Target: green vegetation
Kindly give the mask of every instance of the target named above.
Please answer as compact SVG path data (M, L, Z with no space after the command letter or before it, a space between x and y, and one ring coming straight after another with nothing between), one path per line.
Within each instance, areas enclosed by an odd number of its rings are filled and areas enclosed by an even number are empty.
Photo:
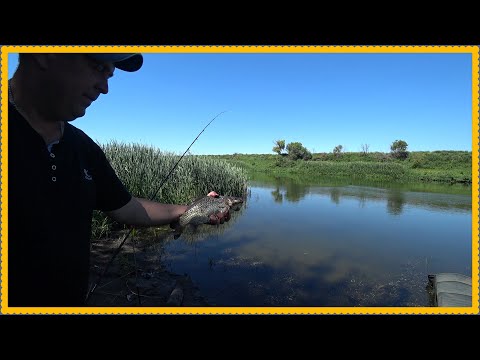
M272 149L272 151L280 155L282 154L285 149L285 140L277 140L275 141L275 145Z
M300 159L305 160L309 160L313 157L312 156L311 152L306 149L301 143L297 142L292 142L287 145L288 157L291 160L298 160Z
M405 141L401 140L397 140L392 143L391 147L391 153L394 158L405 159L409 156L408 155L407 149L408 145Z
M426 182L459 183L471 184L472 178L472 152L464 151L434 151L432 152L409 152L405 159L399 158L391 154L375 152L371 153L361 152L355 153L351 152L343 153L314 153L311 160L292 160L287 156L272 155L268 154L250 155L239 154L229 155L219 155L213 156L227 161L231 164L239 166L250 172L267 172L275 176L294 175L299 175L307 177L323 177L330 178L347 177L351 179L383 181L408 182Z
M336 146L333 150L333 154L338 157L342 152L343 146L341 145Z
M241 196L245 195L248 179L245 170L220 159L203 156L186 155L179 163L177 167L161 188L162 182L181 156L171 153L163 152L158 149L142 145L112 142L101 146L115 171L133 196L150 199L158 189L158 191L153 199L162 203L181 204L186 204L198 197L204 195L213 190L220 194L226 194L236 196ZM94 237L100 237L108 234L116 225L99 212L95 212L92 224L92 232Z
M184 157L166 183L160 188L161 183L179 159L179 155L161 151L155 148L142 145L112 142L105 145L101 145L113 167L130 192L136 197L151 198L156 190L159 189L154 200L165 203L186 204L195 198L214 190L221 194L240 196L245 194L249 174L262 173L272 176L306 179L345 179L349 181L370 182L421 183L472 184L472 152L460 151L406 152L406 143L398 140L391 153L368 152L368 144L363 144L361 152L344 152L340 144L330 153L311 153L300 143L289 143L286 147L289 153L284 154L285 140L277 140L274 150L278 154L244 154L197 156L188 155ZM122 227L113 223L100 212L95 212L92 224L92 232L95 239L108 235L111 230Z

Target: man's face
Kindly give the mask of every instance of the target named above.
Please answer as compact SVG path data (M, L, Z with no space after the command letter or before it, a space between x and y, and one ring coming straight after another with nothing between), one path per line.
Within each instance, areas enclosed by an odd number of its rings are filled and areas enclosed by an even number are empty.
M113 76L114 68L114 64L109 62L101 63L89 57L85 54L48 54L48 65L44 70L46 93L51 103L51 113L56 117L63 120L70 121L74 120L85 115L86 109L91 103L97 99L99 95L108 93L108 79Z

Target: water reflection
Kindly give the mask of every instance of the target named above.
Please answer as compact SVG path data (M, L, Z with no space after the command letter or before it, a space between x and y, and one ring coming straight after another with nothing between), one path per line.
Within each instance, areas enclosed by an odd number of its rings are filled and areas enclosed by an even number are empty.
M402 212L405 202L405 200L404 193L396 190L393 190L388 192L387 197L387 210L389 214L394 215L400 215Z
M338 205L340 202L340 190L337 188L332 188L330 194L330 198L332 202Z
M271 192L272 195L275 202L278 203L282 203L283 201L283 193L281 192L279 187L277 186L275 190Z
M271 193L273 197L275 202L282 203L284 199L290 202L298 202L304 198L308 193L308 187L303 186L299 186L299 184L292 179L273 178L274 185L275 189Z
M428 273L443 272L457 272L472 276L472 244L471 189L445 187L443 194L436 184L430 192L418 191L419 187L394 184L383 187L345 182L339 185L332 181L321 183L288 179L262 177L251 179L247 201L238 212L233 213L229 224L217 227L205 226L203 234L179 242L171 241L166 248L165 257L173 272L189 274L212 305L221 306L429 306L428 295L425 289Z
M313 185L300 182L296 182L292 179L273 178L275 185L275 190L271 191L274 202L281 204L285 200L289 202L299 202L307 196L313 194L328 195L332 203L339 205L342 198L356 198L359 202L359 207L363 208L367 201L382 201L386 200L386 210L391 215L397 216L402 214L405 205L433 208L443 210L471 211L471 197L465 197L460 200L456 197L447 193L441 194L434 192L419 192L414 190L410 191L407 185L401 184L390 184L390 188L378 188L374 187L350 185L346 186L331 186ZM269 186L267 180L263 179L263 181L252 180L251 184L255 187ZM460 187L454 190L454 194L460 192L465 195L471 192L471 188ZM437 184L432 187L437 191L442 188ZM445 191L451 190L452 186L446 185L444 187ZM410 187L415 189L415 184Z
M291 202L298 202L303 199L304 199L307 194L309 189L307 187L301 186L292 181L286 181L285 186L286 190L285 193L285 199Z
M465 195L471 195L472 190L472 186L468 184L450 184L422 182L416 183L401 183L374 181L358 180L354 178L347 178L303 177L292 175L285 177L281 177L262 172L263 173L254 173L250 174L250 182L251 186L265 186L270 187L273 185L276 187L285 187L293 185L297 186L299 185L307 187L315 186L332 187L354 187L384 189L395 189L404 191L434 193Z

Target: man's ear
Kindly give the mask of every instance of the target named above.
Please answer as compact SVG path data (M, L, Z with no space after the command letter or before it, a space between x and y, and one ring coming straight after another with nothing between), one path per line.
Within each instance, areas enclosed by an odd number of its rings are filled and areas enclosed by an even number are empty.
M44 70L48 68L50 62L56 58L56 54L32 54L32 56L35 62L40 68Z

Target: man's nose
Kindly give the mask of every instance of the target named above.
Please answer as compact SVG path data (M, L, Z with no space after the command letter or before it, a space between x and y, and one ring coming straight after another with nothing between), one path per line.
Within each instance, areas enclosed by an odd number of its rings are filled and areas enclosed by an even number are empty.
M108 84L108 78L104 79L98 83L97 88L102 94L107 94L109 89Z
M108 80L112 77L114 73L115 67L113 64L109 64L105 66L105 69L103 73L103 78L100 82L98 86L99 91L104 94L108 94Z

